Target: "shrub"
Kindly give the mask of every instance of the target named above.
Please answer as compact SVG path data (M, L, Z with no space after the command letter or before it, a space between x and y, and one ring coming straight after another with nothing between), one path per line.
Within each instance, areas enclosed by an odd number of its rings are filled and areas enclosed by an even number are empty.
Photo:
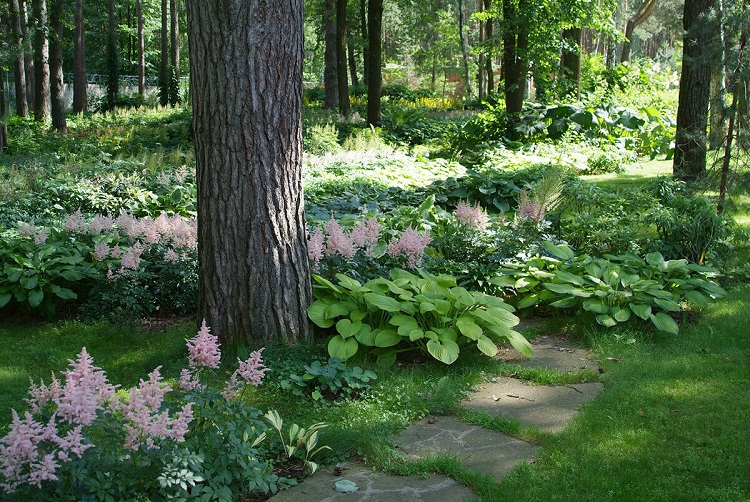
M335 332L327 343L330 356L346 360L358 353L375 355L381 364L389 365L394 363L398 354L405 351L417 351L447 364L455 363L462 349L474 347L486 355L495 356L498 344L507 341L524 354L531 355L532 347L523 336L511 329L520 321L512 313L513 309L499 298L458 287L454 278L446 275L433 276L421 271L419 276L395 268L390 274L391 279L377 278L362 284L342 274L337 274L338 286L320 276L313 276L317 284L314 288L316 300L308 309L309 318L321 328L335 328Z
M287 376L280 376L282 389L291 389L295 395L310 395L315 401L323 399L334 400L341 397L346 398L356 397L364 391L370 388L370 381L376 379L377 375L369 370L363 370L360 366L349 367L341 358L331 357L326 361L317 357L309 364L304 366L305 374L291 373Z

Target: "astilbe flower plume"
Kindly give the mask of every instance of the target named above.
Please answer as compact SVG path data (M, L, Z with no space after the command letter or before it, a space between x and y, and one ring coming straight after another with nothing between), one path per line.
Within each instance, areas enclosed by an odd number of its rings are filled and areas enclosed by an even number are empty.
M320 228L316 228L312 233L308 235L308 256L313 265L313 269L317 270L320 262L325 255L326 248L324 243L325 237L323 232Z
M456 207L455 214L457 220L471 228L479 229L483 229L487 227L489 223L489 219L487 214L478 203L473 206L464 202L459 202Z
M249 384L255 386L260 385L261 381L268 369L262 362L262 355L263 348L251 353L249 357L244 362L238 358L238 367L231 376L223 393L223 397L228 400L237 396L237 390L243 386Z
M93 359L83 347L76 361L70 361L71 368L64 372L65 382L58 396L53 397L53 401L57 406L57 413L62 420L72 424L77 424L89 426L93 423L97 416L97 412L104 409L104 404L113 398L116 388L107 381L106 373L100 368L93 364Z
M9 428L9 433L0 440L0 456L2 468L1 472L6 482L0 485L6 492L10 493L23 484L41 487L42 481L53 481L58 479L55 472L59 465L55 458L54 453L46 451L39 445L57 435L53 416L47 425L35 420L29 412L25 413L22 420L16 411L12 409L12 421Z
M326 225L326 251L328 255L334 255L338 254L345 258L352 258L356 253L356 248L350 236L346 235L344 231L337 221L332 217Z
M398 237L392 240L388 245L387 252L390 256L395 258L400 256L405 257L409 268L415 268L420 265L425 249L432 239L429 231L421 235L414 229L410 226Z
M369 256L372 256L373 251L379 240L380 225L376 217L373 216L366 221L360 221L352 230L350 235L351 241L356 248L365 249L365 253Z
M218 337L210 333L210 329L206 324L205 318L196 336L187 341L187 345L189 353L188 365L192 368L206 367L215 369L219 368L221 356L218 339Z

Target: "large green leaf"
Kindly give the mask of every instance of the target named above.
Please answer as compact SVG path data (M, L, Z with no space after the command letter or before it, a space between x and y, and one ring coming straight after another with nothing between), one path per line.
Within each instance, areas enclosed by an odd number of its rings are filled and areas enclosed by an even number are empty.
M364 323L362 327L355 335L355 337L360 344L370 347L375 346L375 342L376 336L381 330L372 330L370 326Z
M338 280L340 286L348 290L356 292L356 291L360 290L362 286L360 282L343 274L338 273L335 276Z
M68 300L76 299L77 298L77 294L71 290L67 288L63 288L61 287L54 291L55 295L63 299Z
M382 310L389 312L397 312L401 310L401 306L399 302L393 298L383 295L375 293L366 293L364 297L367 303Z
M571 294L576 289L573 285L565 283L566 284L550 283L544 283L543 287L555 293L560 294L567 295Z
M357 305L352 302L348 301L341 301L329 305L325 313L325 317L329 319L335 319L336 317L345 316L349 315L351 311L357 310Z
M30 277L22 277L19 282L22 287L26 289L33 289L37 287L38 285L38 279L35 275Z
M551 254L557 258L561 260L569 260L575 258L575 254L573 250L568 246L564 244L556 245L546 240L543 244L546 250Z
M359 345L358 341L354 338L343 339L340 335L336 335L328 342L328 352L331 357L338 357L345 360L350 358L357 352Z
M657 329L672 334L678 334L679 329L677 323L668 315L662 312L659 312L651 316L651 320Z
M517 304L517 309L522 309L530 307L537 304L539 300L538 294L531 294L523 297Z
M342 338L346 339L355 335L362 328L362 323L358 321L353 323L350 319L340 319L336 324L336 329Z
M555 270L555 276L564 282L577 285L585 285L585 280L581 276L573 274L564 270Z
M334 325L334 321L327 317L326 313L329 305L320 300L316 300L307 308L308 317L318 326L324 328L328 328Z
M508 326L515 326L521 321L518 317L504 308L492 307L494 308L487 309L487 312L494 318L496 322L500 322Z
M576 306L580 302L575 296L570 296L550 303L550 307L551 306L558 308L568 308Z
M468 316L460 316L456 322L456 326L461 333L468 338L472 340L478 340L483 334L483 329L478 325Z
M8 304L10 300L12 297L11 293L3 293L5 294L0 294L0 308L1 308Z
M414 330L420 329L417 321L413 318L411 318L410 321L404 323L399 326L397 331L399 336L406 337Z
M616 325L617 323L610 315L606 314L600 314L596 316L596 318L597 322L602 325L606 327L612 327Z
M496 345L491 339L486 336L482 335L477 340L477 348L482 352L490 357L494 357L497 353L498 350Z
M654 299L654 303L663 309L663 310L676 312L681 310L679 304L671 299L663 299L658 297Z
M34 289L28 293L28 301L30 306L34 308L38 307L41 303L44 298L44 294L43 290L39 289Z
M612 307L611 312L614 319L619 322L625 322L629 320L631 316L631 311L627 308Z
M442 341L429 340L427 343L427 350L434 358L446 364L451 364L457 360L460 351L459 347L456 343L449 340L440 342Z
M639 317L645 320L650 318L651 314L651 306L646 304L632 303L628 305L631 310L635 314Z
M689 301L701 307L705 307L709 305L709 301L707 297L701 293L697 291L693 290L685 291L684 297Z
M518 351L522 354L528 357L533 357L533 348L526 338L518 332L512 330L506 336L511 345Z
M313 279L320 284L338 293L342 293L342 290L330 281L322 277L317 275L313 275Z
M390 329L386 329L381 331L376 335L375 340L375 347L390 347L396 345L404 339L394 330Z
M605 314L609 312L609 306L604 304L601 300L594 298L589 298L583 302L583 306L584 310L595 313L600 314Z

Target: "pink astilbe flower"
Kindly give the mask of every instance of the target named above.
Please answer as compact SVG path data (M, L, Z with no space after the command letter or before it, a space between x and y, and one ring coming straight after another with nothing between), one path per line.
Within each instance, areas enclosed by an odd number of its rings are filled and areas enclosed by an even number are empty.
M40 444L51 439L56 433L53 416L47 426L42 423L35 421L30 413L26 412L23 420L19 417L16 411L12 410L12 421L9 427L9 433L0 440L0 463L2 467L1 473L6 482L0 485L8 494L23 484L30 484L41 488L41 482L47 480L54 481L58 479L55 475L55 471L59 465L54 459L54 454L46 452L41 448Z
M459 202L455 210L455 215L457 220L471 228L482 229L486 228L489 223L489 219L487 214L478 203L473 206L463 202Z
M332 215L332 217L326 225L326 233L327 237L326 242L326 250L327 254L332 255L338 254L345 258L351 258L356 254L356 249L350 237L346 235L341 227Z
M183 368L181 372L180 377L178 383L178 387L182 390L187 392L196 389L201 390L206 387L200 383L199 376L193 372L186 368Z
M88 232L95 235L101 234L103 232L108 232L112 229L114 221L111 217L107 216L97 215L89 222L88 228Z
M529 196L524 190L519 197L519 206L517 214L517 217L537 222L540 222L544 220L546 216L546 209L543 204L542 204L536 200L530 200Z
M60 396L53 399L57 406L58 414L63 420L72 424L78 424L89 426L93 423L97 416L97 412L103 409L106 402L113 398L117 386L109 384L105 372L100 368L93 365L93 359L83 347L76 361L70 361L71 369L64 372L65 378L65 384L61 390Z
M319 264L325 254L325 245L324 241L325 237L323 232L320 228L316 228L311 234L308 234L308 256L313 265L313 269L317 270Z
M62 461L67 462L71 460L70 454L75 454L79 459L87 449L94 447L94 445L90 443L84 443L85 438L82 432L83 427L82 425L78 425L67 432L65 437L56 436L53 440L60 449L57 453L58 458Z
M105 242L100 242L92 253L93 258L97 261L102 261L107 258L110 254L110 249L109 245Z
M34 243L37 245L45 244L49 234L49 230L45 228L41 228L38 232L34 237Z
M33 222L31 223L21 222L18 232L19 236L24 237L29 237L36 234L38 229Z
M63 229L69 232L80 232L82 233L87 231L88 227L81 213L80 208L76 212L68 216L63 226Z
M215 369L219 368L221 355L219 346L218 337L210 333L210 328L206 326L205 318L196 336L187 341L187 345L189 353L189 358L188 363L191 368L207 367Z
M369 256L372 256L373 251L379 240L380 225L378 222L376 217L372 217L365 221L360 221L352 230L350 235L351 240L355 247L365 249L365 253Z
M425 249L432 239L429 231L421 235L410 226L397 238L393 239L389 244L387 250L388 255L395 258L400 256L405 257L409 268L415 268L420 265Z
M143 246L138 242L137 242L131 246L129 250L122 255L121 260L121 266L120 273L124 273L125 269L137 270L139 266L141 259L140 257L144 250Z
M193 418L192 409L192 403L187 403L175 417L170 419L169 410L161 410L163 403L164 397L170 388L162 379L159 367L150 372L148 381L140 380L139 385L130 389L128 403L121 403L117 406L126 420L130 422L124 426L127 432L125 448L136 450L144 443L148 449L158 448L157 439L172 439L178 441L182 441Z
M249 384L255 386L260 385L261 381L268 369L262 362L262 353L262 349L252 352L248 359L241 361L238 357L238 367L231 376L222 395L228 400L237 396L237 390L243 386Z
M167 261L171 263L175 263L180 260L180 256L171 248L166 251L164 258Z
M43 380L41 380L39 385L37 385L32 381L30 382L29 395L31 397L24 399L31 408L32 415L39 413L48 403L53 402L61 397L62 391L59 380L52 374L52 379L49 387L45 385Z

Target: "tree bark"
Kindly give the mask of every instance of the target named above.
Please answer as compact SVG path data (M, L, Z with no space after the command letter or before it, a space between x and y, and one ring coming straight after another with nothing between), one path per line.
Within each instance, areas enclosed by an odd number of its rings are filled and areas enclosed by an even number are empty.
M347 0L337 0L336 5L336 50L339 111L342 116L348 117L350 110L350 105L348 87L347 62L346 58L347 54L346 29Z
M209 2L205 0L187 0L193 126L196 152L198 195L199 314L213 330L225 349L268 340L294 341L307 338L311 333L306 311L312 300L301 181L302 133L303 0L260 0L256 2Z
M382 26L383 0L369 0L368 9L368 54L367 85L368 89L367 122L370 125L379 125L382 117L380 100L381 96L382 74L381 70L382 60Z
M107 78L107 109L113 109L119 92L119 55L117 45L117 40L115 10L115 4L114 0L109 0L108 7L108 31L107 54L107 67L108 71Z
M47 18L47 11L46 0L36 0L32 3L35 22L34 41L35 96L34 101L34 117L36 121L42 121L50 116L49 48Z
M522 110L527 79L528 28L520 18L526 7L526 0L518 0L517 4L510 0L504 0L503 5L503 18L508 27L504 32L503 39L503 68L506 109L508 114L512 117L519 114Z
M360 27L362 43L363 69L363 75L364 85L368 87L369 69L369 39L367 25L368 27L367 10L368 12L367 0L360 0L360 17L361 25Z
M338 63L337 52L337 36L336 11L337 0L324 0L324 17L323 21L325 37L324 68L324 106L328 109L334 109L338 108L338 78L337 67Z
M493 55L493 51L488 51L486 59L486 72L487 94L488 96L494 92L494 71L492 61ZM491 17L487 19L485 26L485 39L489 41L493 39L493 19ZM485 0L485 7L487 11L491 11L492 0Z
M170 80L169 101L172 106L176 106L179 101L180 69L179 31L179 15L178 0L170 0L170 65L171 69L170 76Z
M478 42L481 47L478 57L478 70L477 77L478 99L481 100L485 98L486 94L486 66L485 59L487 58L486 43L486 21L480 19L479 26L479 38ZM478 3L479 12L485 12L485 4L484 0L480 0Z
M64 101L63 68L63 49L62 44L63 30L64 0L52 0L50 11L50 83L51 105L52 127L60 133L65 134L67 130Z
M465 16L463 0L458 0L458 20L459 28L460 44L462 55L464 71L465 93L465 99L472 99L472 90L470 73L467 34L465 29L464 14Z
M658 0L644 0L636 12L628 21L625 29L623 46L620 60L621 62L630 61L631 43L634 30L650 16L658 2Z
M73 112L78 113L86 111L88 107L87 94L86 64L85 35L83 0L76 0L74 19L74 68L73 85L74 89L73 96Z
M14 68L15 88L16 114L21 117L27 117L29 113L26 91L26 86L23 37L21 26L21 17L18 2L18 0L10 0L9 5L9 9L11 28L11 36L15 52Z
M683 45L683 66L680 80L673 169L674 178L686 181L694 181L704 178L706 174L706 136L708 109L710 94L711 60L710 50L713 46L714 29L705 18L713 6L714 0L686 0L684 9L683 24L686 34Z
M146 96L145 79L145 51L144 28L144 22L142 4L142 0L136 0L136 10L138 29L137 35L138 57L138 91L141 98L145 100Z
M350 81L352 86L359 86L359 80L357 72L357 66L354 48L352 43L348 43L347 45L348 63L350 76L351 80ZM350 40L353 37L349 37Z
M169 104L169 89L170 85L169 58L168 9L168 4L167 0L161 0L161 20L160 43L160 76L159 80L160 92L160 103L163 107Z
M25 0L19 0L19 10L21 25L21 32L24 39L24 65L26 85L26 94L28 105L28 109L31 111L35 109L34 103L35 95L35 81L34 52L32 45L27 38L29 19L29 12Z
M580 27L574 27L563 30L562 37L565 43L562 54L561 69L562 70L565 84L565 93L569 94L573 93L578 101L580 98L581 59L580 55L582 38L582 31Z

